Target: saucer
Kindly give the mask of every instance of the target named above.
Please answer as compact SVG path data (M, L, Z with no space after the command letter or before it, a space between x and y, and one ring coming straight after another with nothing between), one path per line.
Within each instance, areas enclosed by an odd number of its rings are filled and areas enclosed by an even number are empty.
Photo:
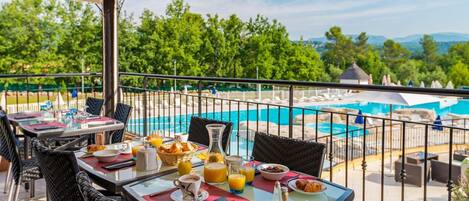
M182 191L179 189L170 194L170 198L174 201L182 201L183 199ZM202 201L208 199L209 195L209 193L205 190L200 188L198 201Z

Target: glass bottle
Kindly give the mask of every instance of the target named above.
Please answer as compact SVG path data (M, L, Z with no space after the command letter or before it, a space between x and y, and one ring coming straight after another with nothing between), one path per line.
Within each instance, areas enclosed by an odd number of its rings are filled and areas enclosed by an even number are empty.
M225 158L226 154L224 152L222 148L222 138L223 132L226 126L222 124L207 124L206 127L208 131L210 142L209 140L209 145L206 157L204 163L204 179L206 183L213 184L218 184L225 183L227 179L227 168L225 162Z

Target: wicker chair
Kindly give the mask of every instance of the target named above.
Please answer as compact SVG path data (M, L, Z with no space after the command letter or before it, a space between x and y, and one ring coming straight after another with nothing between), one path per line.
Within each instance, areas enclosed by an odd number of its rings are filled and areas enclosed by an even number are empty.
M199 143L204 145L209 146L210 141L208 132L205 126L209 124L224 124L226 127L223 134L222 139L222 145L224 150L226 151L229 140L232 130L233 124L230 122L219 121L215 120L202 118L198 117L192 117L191 120L189 129L188 134L188 140L190 141Z
M76 181L77 183L81 194L86 201L113 201L122 200L121 198L117 197L107 197L93 187L91 182L89 178L85 172L82 171L77 173L76 177Z
M114 131L111 135L111 144L116 143L122 142L123 141L125 129L128 121L128 119L131 113L132 107L126 104L121 103L117 103L116 110L114 115L114 119L121 121L125 125L123 129L116 131Z
M282 164L288 167L292 170L302 172L313 176L320 177L321 175L324 157L326 151L326 147L324 144L311 141L307 141L288 138L257 132L255 136L254 146L252 154L255 160L268 163L275 163Z
M17 200L20 188L20 184L25 183L30 183L30 197L34 197L34 181L42 178L42 174L39 168L39 166L35 158L24 160L20 158L16 142L16 139L11 127L10 123L6 115L3 111L0 111L0 137L5 143L8 150L8 154L10 157L11 168L10 169L10 174L13 181L10 185L8 200Z
M103 99L99 99L91 97L89 97L86 99L86 103L87 109L86 107L86 112L93 115L100 115L102 107L104 103L104 101Z
M42 144L38 139L33 139L32 142L34 151L37 156L41 170L43 170L44 177L46 181L48 197L48 200L54 201L71 200L78 201L101 200L101 199L91 199L88 194L89 191L83 191L81 178L79 178L80 172L74 153L70 151L60 151L49 149ZM102 193L93 188L96 192L104 197ZM115 199L102 199L103 200L110 201ZM115 200L121 200L119 198L117 195ZM92 183L88 180L89 187Z
M11 161L11 156L10 158L8 146L6 141L4 138L4 133L0 134L0 155L4 160ZM4 193L7 193L11 178L11 163L10 163L7 171L4 183Z
M78 200L76 201L84 200L81 195L79 191L78 185L75 177L79 170L75 156L73 152L69 151L55 151L51 149L46 148L40 141L36 139L32 139L33 149L36 155L41 169L45 179L49 198L49 200L55 201L68 200Z
M87 109L86 107L86 112L93 115L100 115L104 101L103 99L99 99L91 97L87 97L85 105L86 103ZM96 143L95 142L95 134L90 134L88 140L88 145Z

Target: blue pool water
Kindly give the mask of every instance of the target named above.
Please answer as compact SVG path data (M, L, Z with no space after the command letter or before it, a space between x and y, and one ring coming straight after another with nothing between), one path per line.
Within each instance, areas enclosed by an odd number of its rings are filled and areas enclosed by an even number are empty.
M242 105L240 110L217 112L212 112L202 113L201 117L233 122L234 126L232 132L236 135L232 135L231 143L238 146L232 146L231 152L244 154L251 150L253 143L245 139L238 140L237 134L239 130L239 123L245 121L266 121L281 125L288 125L289 108L270 107L269 110L265 109L256 109L254 104L249 109ZM154 117L148 118L149 132L162 130L179 133L186 133L188 130L188 126L192 115L187 115L165 116L160 118ZM307 106L308 110L304 110L304 115L315 114L317 110L326 107L330 107L360 109L363 113L376 115L389 113L389 105L369 102L371 103L358 103L312 106ZM435 103L423 104L409 107L403 106L393 106L393 110L404 108L421 108L433 110L437 114L445 117L448 113L463 114L469 114L469 100L459 100L457 103L447 107L443 107L440 103ZM127 129L135 133L143 134L143 119L131 119ZM332 123L332 134L337 137L345 137L346 126L344 124ZM330 134L331 128L331 124L326 122L320 122L318 129L320 132ZM349 131L353 131L353 137L363 135L363 131L360 127L349 125ZM303 110L299 109L293 109L293 116L302 115ZM315 123L304 125L315 130ZM249 128L256 127L252 123ZM217 106L218 110L221 108ZM350 132L349 137L352 135Z
M245 121L266 121L281 125L289 125L288 120L289 112L288 108L269 107L269 110L265 109L256 110L255 106L251 106L248 111L245 105L240 111L236 110L231 111L202 113L202 117L207 118L233 122L234 126L233 131L238 132L238 123ZM148 120L150 132L158 130L169 130L172 132L186 132L188 128L187 126L192 115L187 115L165 116L160 118L152 117ZM363 113L376 115L389 113L389 105L369 102L370 103L356 103L331 105L309 106L305 107L311 110L304 110L304 115L315 114L317 109L318 110L325 107L330 107L358 109L362 110ZM404 108L421 108L434 110L437 115L445 116L449 113L462 114L469 114L469 100L460 100L455 104L447 107L443 107L438 103L431 103L412 106L393 106L393 110ZM137 133L143 133L143 119L132 119L128 129ZM333 123L333 134L345 132L345 125ZM320 123L319 131L330 134L330 123ZM293 116L302 115L302 109L293 109ZM314 128L314 124L308 124L309 127ZM348 130L352 130L351 125Z
M417 108L433 110L437 115L445 116L449 113L460 114L469 114L469 100L459 100L457 103L446 107L442 104L438 102L432 103L423 104L412 106L407 106L393 105L393 111L397 109L408 108ZM349 108L352 109L362 110L363 113L374 114L374 115L381 114L385 114L389 113L390 107L388 104L372 103L373 102L363 103L355 102L357 103L343 104L328 105L314 106L308 106L307 108L315 109L319 109L325 107Z

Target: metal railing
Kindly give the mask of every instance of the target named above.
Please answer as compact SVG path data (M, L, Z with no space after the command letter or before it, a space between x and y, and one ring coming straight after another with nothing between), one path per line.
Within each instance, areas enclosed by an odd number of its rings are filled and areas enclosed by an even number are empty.
M319 107L312 107L304 102L313 103L322 99L335 100L330 97L318 97L326 93L325 87L335 89L337 93L344 93L351 90L361 90L416 93L469 98L469 91L457 90L377 86L329 83L222 78L216 78L128 73L120 73L119 101L131 105L133 109L127 128L128 133L145 136L153 132L170 136L176 133L187 133L191 117L196 116L225 121L234 122L233 133L228 153L248 156L252 150L254 136L257 131L293 138L321 142L327 145L326 159L323 177L354 189L358 200L377 200L376 191L367 190L367 186L373 185L366 179L369 172L379 172L380 200L385 200L387 187L385 183L385 169L392 171L393 163L397 160L404 161L405 157L396 160L396 156L404 156L410 152L423 151L425 156L423 161L424 171L430 167L427 163L429 150L436 151L447 156L448 167L453 165L452 154L455 149L467 148L469 138L468 119L443 120L443 125L434 125L430 122L416 122L399 119L391 119L386 116L363 115L364 124L355 124L354 120L359 116L356 110L345 110L333 111ZM80 107L83 103L84 97L89 96L101 97L101 87L93 81L81 92L78 80L83 76L91 80L100 80L100 74L57 74L53 75L0 75L0 80L11 79L28 83L32 78L55 79L60 78L73 80L75 86L67 88L67 98L71 90L77 90L82 93L74 100L67 99L66 107ZM7 102L9 112L24 110L36 110L30 105L39 105L40 96L52 97L60 93L57 88L28 90L24 93L27 98L25 108L19 107L21 94L17 91L8 91L11 95L16 96L16 102ZM456 173L450 169L447 173L446 189L449 201L454 181L450 178ZM407 179L406 163L402 162L401 171L395 172L402 181ZM361 182L358 186L351 178L357 164L359 168ZM221 91L214 95L209 92L210 87L215 85L219 88L225 87L228 91ZM424 183L420 199L427 200L427 182ZM405 200L406 185L401 181L401 200ZM305 94L314 95L315 99L311 98L306 101L299 101ZM368 167L369 163L374 164L379 162L379 167ZM344 175L343 179L333 176L336 174ZM192 85L186 90L182 89L184 85ZM424 173L424 181L428 179L428 175ZM261 98L271 95L272 99ZM389 167L384 166L389 162ZM36 97L35 101L30 97Z
M453 165L452 155L454 146L466 146L469 135L465 119L458 119L433 129L434 125L428 122L416 122L379 116L363 115L364 124L358 125L352 122L358 115L357 113L341 112L333 112L326 110L309 108L304 106L296 106L298 94L313 88L331 88L351 90L361 90L416 93L446 96L469 97L469 91L458 90L396 87L325 83L224 78L216 78L128 73L120 73L121 80L130 77L141 79L141 87L121 84L124 101L134 106L133 121L129 126L128 131L144 136L154 131L170 135L177 133L187 133L190 117L197 116L232 122L235 124L229 150L230 154L249 155L252 149L255 132L261 131L276 135L318 141L326 144L328 148L326 155L327 163L324 176L335 182L342 182L350 188L350 164L354 165L358 162L361 167L361 186L353 189L361 200L377 200L372 195L373 191L366 192L368 164L370 157L378 157L380 163L380 199L384 201L386 192L385 177L385 163L389 160L391 172L396 156L405 156L408 152L423 151L425 155L423 165L425 170L429 169L428 158L429 148L446 146L449 168ZM271 93L272 86L283 88L282 93L288 94L284 103L266 102L258 99L259 85L268 86L259 93ZM209 86L217 85L226 87L230 84L250 88L252 92L237 92L235 86L233 91L225 92L220 97L208 93ZM396 173L400 179L405 181L407 177L405 163L401 163L401 170ZM450 193L455 181L448 179L446 182L448 195L447 199L451 200ZM194 86L192 90L185 92L175 89L183 84ZM334 173L345 172L344 181L334 181ZM427 200L427 182L424 182L421 199ZM405 200L406 185L401 182L401 200ZM345 131L334 131L334 127L339 126L345 127ZM448 178L452 177L453 171L447 171ZM424 174L424 180L427 180L429 175ZM176 80L180 85L173 86ZM371 126L369 119L374 122ZM401 161L407 157L400 157ZM346 167L340 170L341 165ZM462 125L456 123L462 121Z

